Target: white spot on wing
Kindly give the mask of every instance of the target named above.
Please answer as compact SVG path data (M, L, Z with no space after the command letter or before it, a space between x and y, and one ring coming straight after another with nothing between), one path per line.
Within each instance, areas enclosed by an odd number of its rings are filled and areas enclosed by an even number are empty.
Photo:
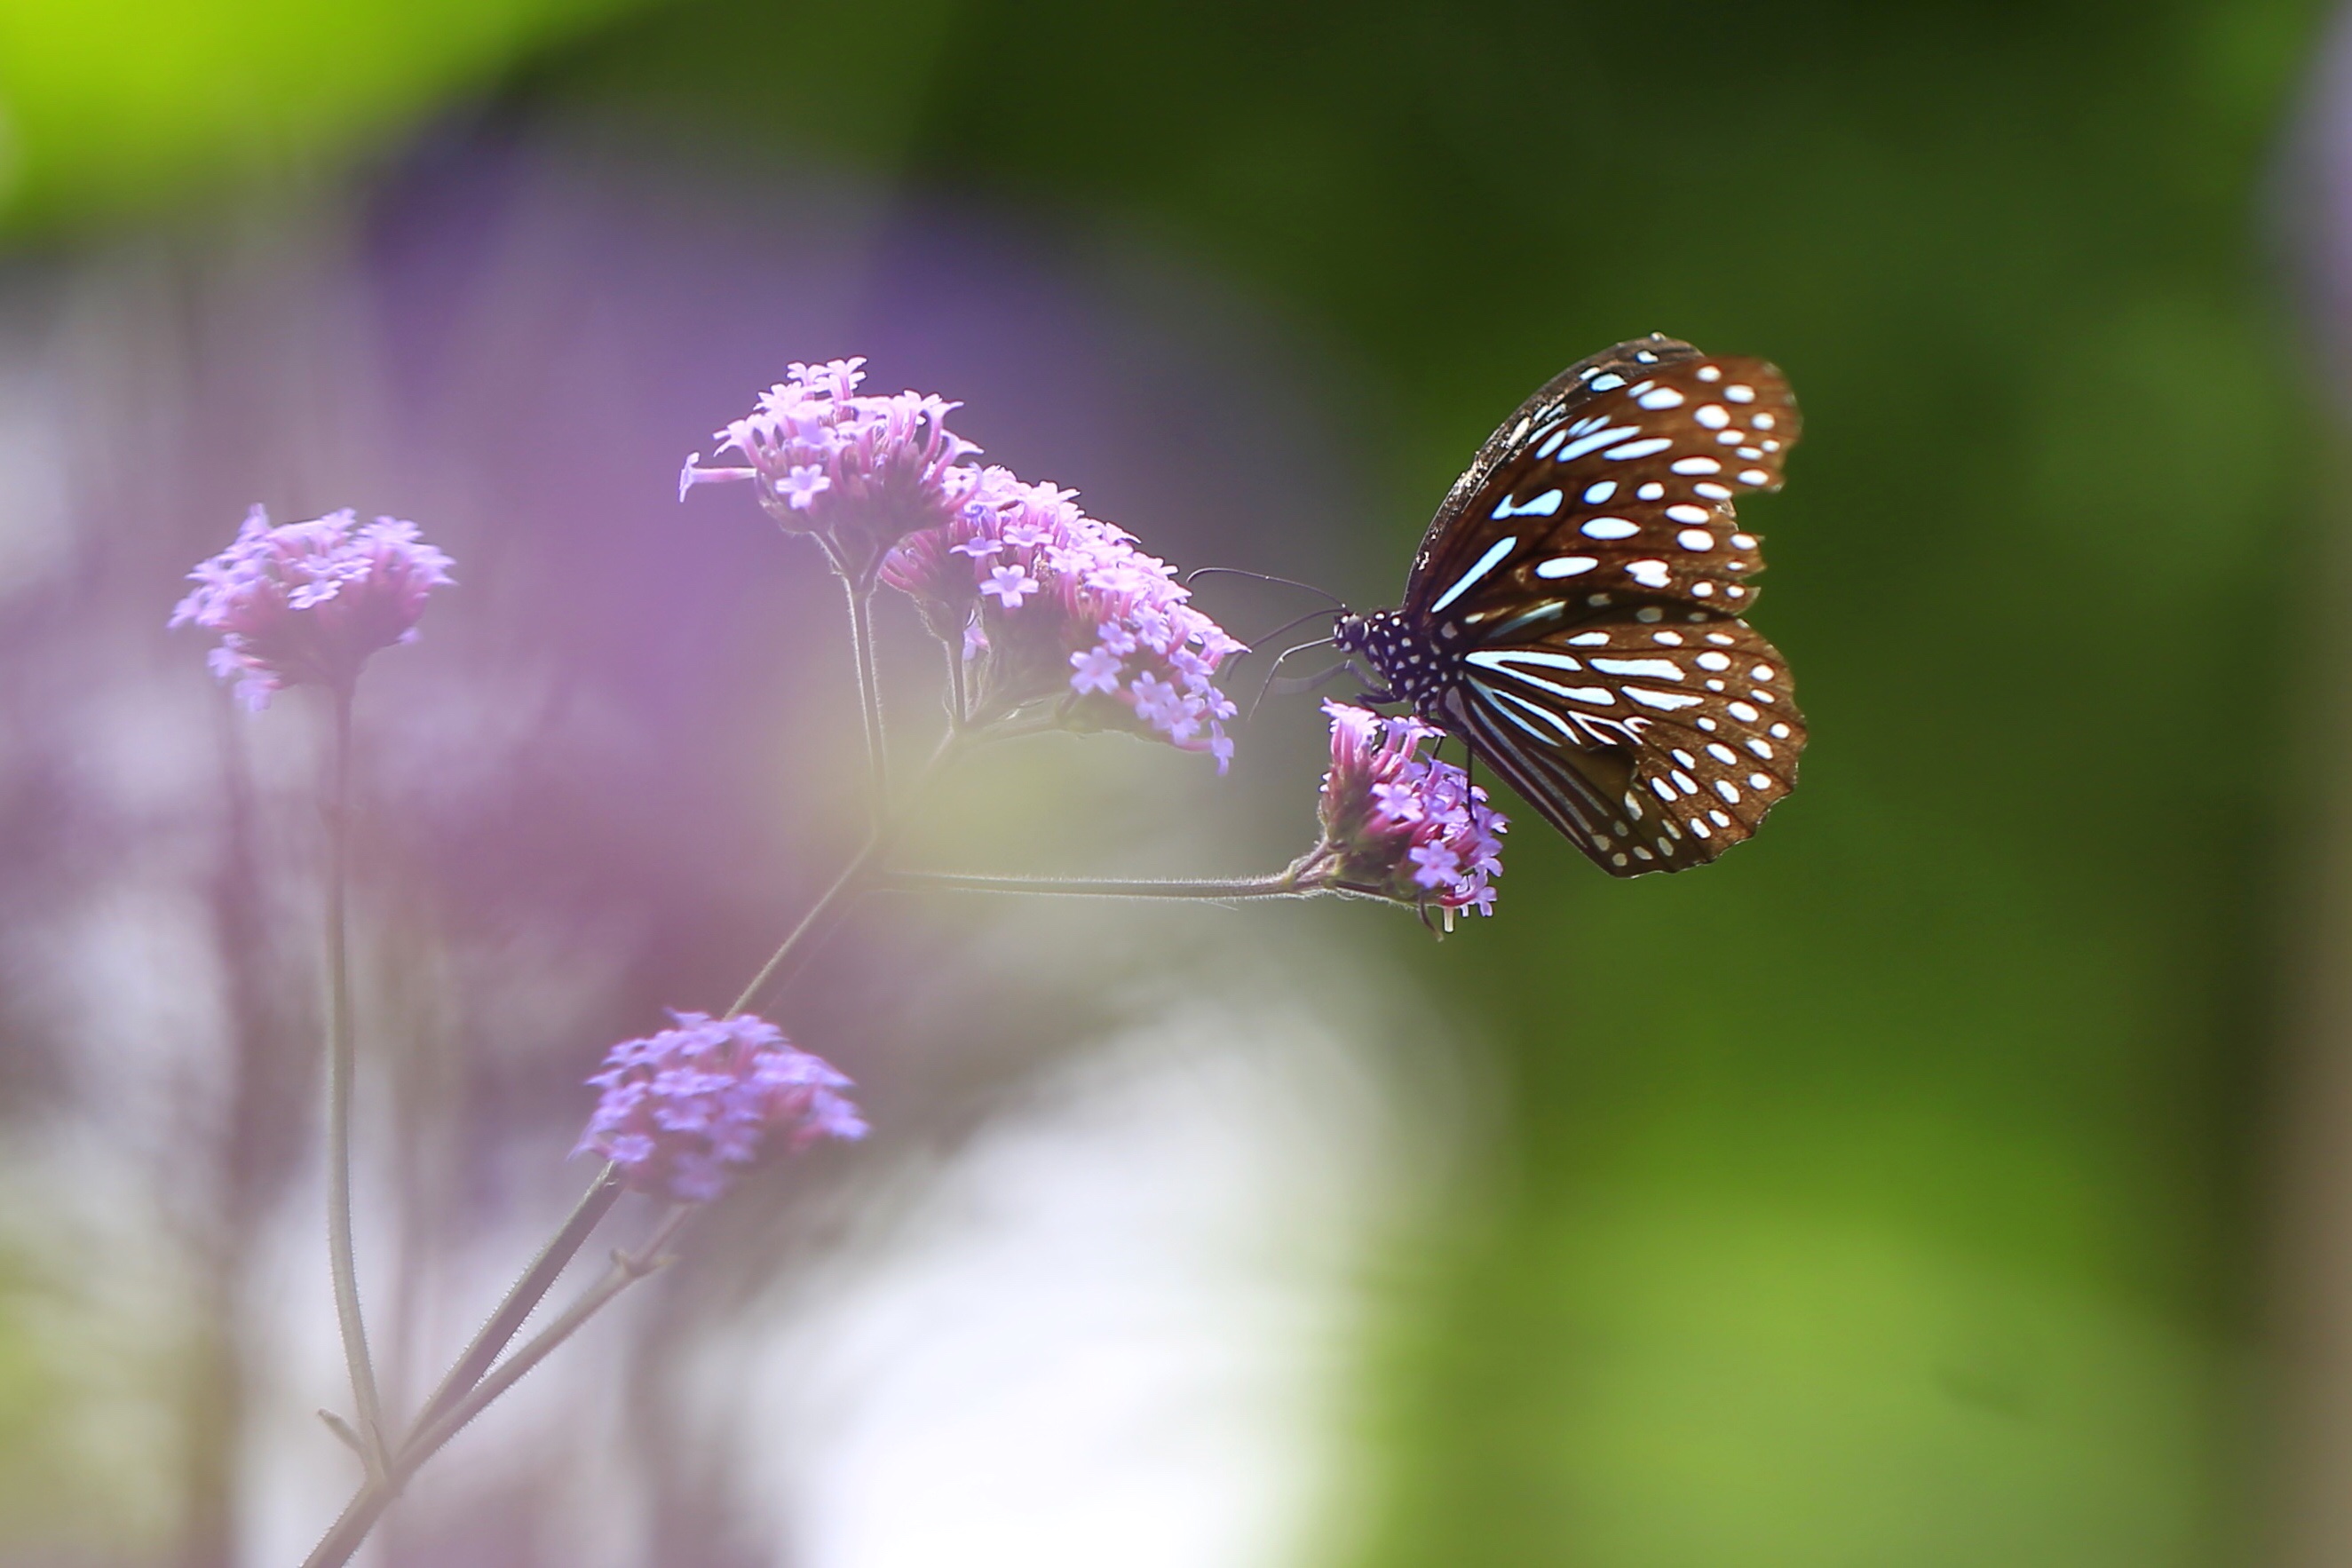
M1677 543L1685 551L1703 552L1711 550L1715 543L1714 536L1704 530L1686 529L1677 534Z
M1495 542L1475 564L1431 605L1432 613L1444 610L1490 572L1516 548L1518 542L1517 536L1508 536ZM1549 492L1556 504L1559 495L1558 490Z
M1584 491L1581 498L1584 504L1596 505L1605 503L1615 492L1618 484L1613 480L1601 480L1588 487Z
M1596 517L1586 521L1580 531L1591 539L1613 540L1628 538L1639 533L1639 526L1632 521L1615 517Z
M1496 521L1521 515L1551 515L1557 512L1563 498L1561 489L1553 489L1537 496L1523 504L1515 504L1507 495L1499 501L1490 515Z
M1699 424L1706 428L1721 431L1729 424L1730 416L1727 411L1719 405L1704 405L1694 411L1693 417Z
M1602 453L1604 458L1612 460L1626 460L1646 456L1667 448L1674 443L1667 437L1654 437L1636 441L1612 448Z
M1640 434L1638 426L1622 426L1599 430L1570 442L1558 452L1555 460L1565 463L1597 448Z
M1546 579L1555 579L1580 574L1592 570L1600 563L1597 558L1572 555L1550 558L1538 563L1533 570L1536 576Z
M1465 655L1465 661L1480 667L1516 675L1522 673L1511 667L1515 664L1525 664L1543 668L1575 671L1583 668L1582 663L1571 656L1534 649L1481 650ZM1594 668L1601 668L1597 660Z
M1698 476L1712 475L1719 472L1721 465L1716 458L1703 455L1677 459L1670 467L1672 471L1678 474Z
M1658 387L1637 397L1636 402L1645 409L1657 410L1670 409L1680 405L1685 400L1682 394L1671 387Z
M1632 700L1654 709L1670 711L1700 704L1704 700L1698 696L1675 692L1655 691L1642 688L1629 686L1622 689L1625 695Z
M1655 589L1666 587L1672 576L1665 562L1653 559L1644 559L1627 563L1625 572L1643 586Z
M1660 659L1624 659L1594 658L1590 661L1594 669L1609 674L1678 680L1683 678L1681 669L1671 661Z

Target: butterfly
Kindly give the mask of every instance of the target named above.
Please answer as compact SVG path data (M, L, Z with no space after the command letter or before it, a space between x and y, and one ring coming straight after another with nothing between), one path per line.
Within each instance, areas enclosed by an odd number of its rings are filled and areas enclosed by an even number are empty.
M1777 490L1801 422L1785 377L1760 359L1708 354L1656 333L1604 349L1553 378L1492 435L1441 504L1413 560L1400 607L1339 616L1333 642L1378 678L1368 700L1402 702L1464 743L1601 868L1622 878L1702 865L1752 835L1767 812L1794 786L1806 734L1784 659L1743 617L1757 595L1748 579L1762 567L1759 541L1734 515L1738 495Z

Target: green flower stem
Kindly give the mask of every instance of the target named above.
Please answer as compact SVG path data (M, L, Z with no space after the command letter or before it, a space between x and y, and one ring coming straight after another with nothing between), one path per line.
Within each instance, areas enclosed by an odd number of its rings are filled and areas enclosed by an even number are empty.
M551 1237L455 1363L412 1423L412 1432L430 1424L449 1410L481 1381L595 1226L610 1211L624 1189L616 1168L608 1163L598 1173L557 1232Z
M940 644L946 655L949 679L948 693L951 731L961 731L968 725L970 717L965 662L961 650L943 638Z
M867 889L877 864L904 821L904 816L925 789L967 744L966 739L952 729L943 737L919 775L906 808L884 817L870 832L865 843L729 1007L728 1016L747 1011L773 984L787 977L812 942L827 931L856 896Z
M355 1056L346 931L352 732L352 686L347 681L334 690L332 752L327 804L329 850L325 923L328 999L327 1055L328 1100L327 1134L329 1249L336 1312L355 1406L362 1456L372 1478L383 1475L388 1461L380 1396L369 1352L358 1289L352 1219L352 1121Z
M398 1455L396 1465L401 1473L411 1473L482 1411L580 1329L586 1321L629 1286L666 1267L672 1259L663 1251L696 1210L696 1205L676 1204L669 1208L640 1250L635 1255L614 1250L607 1273L551 1323L431 1422L420 1421Z
M865 739L870 796L868 819L878 832L889 814L886 736L872 626L871 601L876 585L873 568L860 569L821 535L820 542L844 586L849 615L854 665Z
M899 891L957 891L1036 896L1227 901L1272 898L1307 898L1341 889L1303 881L1300 868L1295 866L1281 872L1259 877L1203 879L1135 879L1013 877L927 871L886 870L876 877L877 889Z
M434 1415L421 1416L381 1475L371 1476L305 1562L304 1568L342 1568L415 1471L454 1436L631 1284L652 1274L669 1261L662 1252L693 1210L688 1205L672 1205L637 1255L614 1252L610 1270L550 1326Z

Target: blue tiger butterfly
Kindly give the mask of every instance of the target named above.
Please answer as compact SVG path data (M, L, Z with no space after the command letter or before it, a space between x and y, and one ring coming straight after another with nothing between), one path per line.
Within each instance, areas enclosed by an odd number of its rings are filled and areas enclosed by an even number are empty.
M1777 490L1801 420L1784 376L1757 358L1706 355L1690 344L1655 334L1614 345L1570 367L1535 394L1490 437L1437 510L1413 561L1400 607L1340 616L1333 640L1370 667L1381 687L1369 700L1401 702L1463 742L1601 868L1622 878L1701 865L1751 836L1766 813L1794 786L1806 732L1784 660L1744 618L1758 592L1747 580L1762 568L1759 538L1739 527L1733 503L1740 493Z

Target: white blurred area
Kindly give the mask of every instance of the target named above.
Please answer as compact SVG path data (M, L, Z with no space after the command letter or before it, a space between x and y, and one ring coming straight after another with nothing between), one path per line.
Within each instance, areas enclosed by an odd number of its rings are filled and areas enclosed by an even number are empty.
M813 557L790 559L749 508L677 509L675 458L784 358L875 349L880 388L914 382L966 399L994 455L1067 482L1170 554L1301 572L1356 514L1349 452L1259 320L1169 264L1001 243L985 224L885 221L868 196L799 196L849 215L811 254L768 255L783 226L676 195L674 162L621 170L540 146L436 174L463 199L369 254L343 195L44 260L0 279L0 952L13 1114L0 1131L0 1266L28 1257L34 1285L0 1270L0 1351L33 1344L54 1402L58 1478L0 1499L0 1563L299 1563L358 1479L314 1411L349 1408L327 1280L316 1139L315 714L293 693L260 717L228 713L204 682L198 640L161 630L184 571L260 499L283 520L340 503L414 514L460 557L459 584L362 692L363 757L385 838L354 902L362 989L361 1280L391 1398L410 1408L587 1179L566 1154L595 1051L711 987L700 948L768 935L854 842L842 668L792 663L839 612ZM1344 1557L1383 1286L1457 1186L1477 1097L1462 1042L1392 962L1412 917L1395 910L948 900L845 932L779 1017L870 1087L871 1142L740 1194L686 1233L678 1259L526 1380L421 1475L361 1561L402 1568L1268 1568ZM952 791L924 852L974 869L1185 875L1270 869L1311 834L1318 718L1300 701L1220 781L1202 760L1117 737L1040 742L1014 769ZM772 317L726 337L718 370L697 360L697 311L748 276L773 288ZM930 653L892 647L902 735L923 743ZM553 1301L647 1220L625 1204Z
M1075 1065L1034 1102L985 1131L898 1222L792 1301L773 1335L704 1347L698 1370L702 1396L731 1410L740 1481L765 1500L787 1562L815 1568L913 1568L951 1561L979 1568L1256 1568L1335 1558L1364 1332L1363 1270L1406 1192L1431 1182L1433 1126L1412 1121L1330 1021L1285 1015L1278 1003L1255 1016L1220 1009L1179 1016Z

